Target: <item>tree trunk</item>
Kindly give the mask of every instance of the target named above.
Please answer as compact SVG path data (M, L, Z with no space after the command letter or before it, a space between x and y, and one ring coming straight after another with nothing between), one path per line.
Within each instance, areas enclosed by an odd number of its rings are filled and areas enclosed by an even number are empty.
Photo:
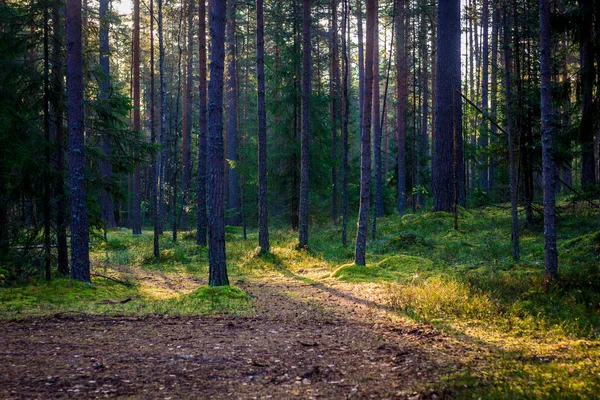
M225 247L224 183L224 166L223 115L223 82L225 54L224 49L226 14L226 5L224 1L217 1L212 4L210 16L211 45L210 62L210 80L208 86L208 180L208 202L209 268L209 286L223 286L229 284L227 273Z
M99 0L99 22L100 26L99 33L99 62L102 74L101 80L99 85L100 93L100 100L107 101L110 95L110 87L109 40L110 18L107 14L109 10L109 0ZM110 134L107 132L102 132L102 150L106 159L101 162L101 168L103 185L109 185L112 179L112 163L110 159L112 154L112 146ZM101 204L102 219L108 228L112 228L116 227L114 211L114 204L112 199L106 190L102 187L101 194Z
M227 24L227 128L227 137L228 179L229 190L228 191L228 204L229 224L233 226L241 226L241 212L240 189L238 167L239 169L237 119L236 54L235 36L236 26L235 13L236 15L236 0L227 0L228 13Z
M160 168L159 167L159 158L156 156L150 166L150 181L152 197L151 203L152 211L153 233L153 254L156 259L160 256L159 235L160 235L159 224L159 201L158 180ZM155 145L157 141L155 123L155 72L154 63L155 59L154 44L154 0L150 0L150 87L150 119L151 143Z
M347 43L349 42L349 11L348 0L343 0L342 41L343 67L342 96L342 243L345 247L347 243L348 191L348 159L349 155L348 136L349 112L349 77L350 61Z
M311 0L303 0L303 48L302 71L302 113L301 148L301 169L300 192L299 221L299 244L300 248L305 248L308 246L309 226L308 216L309 200L309 150L310 128L310 112L311 78L312 74L311 67L311 25L310 12Z
M206 204L207 166L207 80L206 51L206 0L199 0L199 30L198 34L199 42L199 123L198 146L197 198L197 228L196 243L201 246L206 246L207 224Z
M331 0L331 25L330 56L331 60L330 77L330 99L331 137L332 144L331 153L332 201L332 220L337 225L338 209L338 202L337 204L338 192L337 161L337 141L338 105L340 82L340 70L339 65L338 42L337 7L338 0Z
M540 12L540 62L541 82L542 160L544 203L544 246L545 274L547 282L555 280L558 272L558 264L556 236L555 194L556 190L556 170L553 157L552 138L552 121L553 117L552 106L551 65L552 67L551 52L550 17L549 0L539 0Z
M268 253L270 248L269 242L268 219L268 199L267 176L267 133L266 122L265 89L264 54L264 19L263 0L256 0L257 24L257 55L256 59L258 92L258 162L259 198L259 245L262 253Z
M362 116L361 149L360 199L357 234L355 250L355 263L358 265L366 265L366 248L370 201L371 158L371 113L372 109L371 104L373 97L373 78L374 70L373 66L374 56L375 24L375 19L377 4L377 0L367 0L366 15L367 15L366 34L367 38L365 60L364 107Z
M488 144L488 119L484 117L488 114L488 69L489 54L488 37L488 18L489 9L488 0L483 0L482 22L483 32L483 47L482 51L483 55L482 60L482 75L481 86L482 92L481 109L485 115L481 119L479 138L478 143L480 151L486 151ZM481 170L479 183L482 190L485 192L489 192L488 165L488 161L486 156L482 155L479 160Z
M500 0L492 0L493 11L492 16L492 38L491 61L491 80L490 87L491 91L490 108L490 115L493 121L497 121L498 87L498 46L500 19ZM490 159L489 176L488 186L490 191L494 191L496 184L496 167L498 163L495 153ZM490 143L495 144L498 133L498 129L495 124L491 124L490 131L491 132Z
M184 116L184 124L182 146L182 199L181 230L188 231L188 214L187 210L190 196L189 190L191 177L191 143L192 121L193 96L193 18L195 5L194 0L189 0L187 7L187 52L185 52L187 59L185 60L187 64L186 68L185 91L185 98L183 114Z
M166 152L165 154L166 144L166 106L167 108L165 81L165 57L164 44L163 21L162 5L163 0L158 0L158 19L157 23L158 27L159 45L159 78L160 82L159 86L160 98L160 117L159 128L157 136L157 141L162 144L162 148L157 157L157 161L158 177L159 181L158 190L159 195L158 200L158 217L159 223L158 230L161 235L163 232L163 225L165 213L165 181L166 175L165 166Z
M134 0L133 53L133 130L139 133L141 128L140 123L140 17L139 0ZM133 210L132 231L134 235L141 235L142 231L141 222L141 184L140 167L135 168L133 180Z
M515 149L515 138L513 120L512 82L511 71L512 68L510 46L510 34L508 18L508 6L509 0L504 0L503 20L504 50L505 95L506 107L506 122L508 135L509 153L509 178L511 205L512 229L511 235L513 246L513 257L515 261L519 259L520 255L519 242L518 201L517 172Z
M462 115L461 98L457 94L461 87L460 60L460 2L456 0L440 0L438 4L437 25L437 57L436 64L445 67L437 70L435 85L435 138L433 182L434 204L434 210L450 212L453 210L454 186L452 177L456 175L459 203L463 204L464 173L462 126ZM454 173L453 152L454 147L457 153L456 171ZM453 128L456 124L456 147L454 142Z
M358 61L359 83L359 108L360 112L359 117L360 124L364 123L363 122L364 105L365 87L365 71L364 50L363 27L362 0L357 0L356 4L357 14L357 25L358 47ZM363 129L361 125L360 131L361 133Z
M582 114L579 135L579 140L582 146L581 167L581 183L583 188L596 184L594 146L594 116L596 111L593 105L593 89L595 78L593 39L593 2L589 0L578 0L580 8L581 17L580 32L580 57L581 79L582 84L581 93Z
M406 210L406 139L406 129L407 85L408 70L406 52L406 36L405 32L406 24L406 4L405 0L395 0L395 19L397 42L395 57L396 69L397 111L397 133L396 131L397 142L397 210L400 215L404 214Z
M64 159L64 129L63 114L64 110L63 93L64 90L63 85L63 25L61 20L62 8L61 4L55 3L52 10L53 28L53 46L52 57L53 61L52 76L52 89L50 95L50 113L53 119L52 128L56 145L55 164L56 172L55 191L54 196L56 200L56 220L58 263L58 270L61 275L69 275L67 232L67 225L68 221L67 214L67 199L64 186L64 174L65 170Z
M380 114L381 114L380 105L380 98L379 47L379 24L378 9L376 9L374 33L373 66L373 98L372 103L373 145L374 166L375 170L375 191L374 218L380 217L384 217L383 190L382 163L382 157L381 144L382 138Z
M85 167L84 136L84 112L83 79L82 28L81 0L67 0L67 87L69 134L69 183L71 190L70 202L71 224L71 278L90 283L89 242L86 196Z

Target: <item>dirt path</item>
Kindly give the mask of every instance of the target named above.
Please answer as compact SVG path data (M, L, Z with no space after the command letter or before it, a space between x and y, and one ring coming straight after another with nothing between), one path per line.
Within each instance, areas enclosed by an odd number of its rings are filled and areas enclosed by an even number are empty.
M345 399L444 398L450 395L438 389L441 375L460 368L453 355L456 351L448 338L425 326L409 326L392 315L383 307L362 299L352 290L352 285L311 283L288 276L283 279L247 281L239 285L256 297L256 316L245 318L139 317L63 316L59 318L44 318L5 323L0 330L0 398L107 397L136 398L186 398L277 399L300 398Z

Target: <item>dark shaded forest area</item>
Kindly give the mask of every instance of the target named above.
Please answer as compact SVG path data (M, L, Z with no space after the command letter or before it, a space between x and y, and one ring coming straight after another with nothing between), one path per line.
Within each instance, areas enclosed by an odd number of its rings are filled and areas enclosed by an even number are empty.
M6 326L0 333L0 398L86 396L247 398L594 398L600 387L600 5L591 0L82 0L0 0L0 318Z

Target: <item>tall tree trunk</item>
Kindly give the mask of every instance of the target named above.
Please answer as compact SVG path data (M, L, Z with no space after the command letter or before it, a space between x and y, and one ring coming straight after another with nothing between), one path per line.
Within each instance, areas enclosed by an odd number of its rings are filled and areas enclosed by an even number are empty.
M158 17L157 24L159 40L159 81L160 103L160 117L159 128L157 136L157 141L163 146L157 156L157 164L159 184L158 187L158 217L159 223L158 230L161 235L163 232L163 225L165 214L165 186L166 170L165 166L167 141L166 138L166 112L167 104L165 82L165 58L164 43L163 20L163 11L162 13L163 0L158 0Z
M364 123L363 122L364 105L365 87L365 71L364 50L363 27L362 0L356 0L357 25L358 47L358 61L359 83L359 108L360 112L359 116L360 124ZM361 125L360 131L361 133L363 129Z
M348 45L350 28L349 25L349 9L348 0L343 0L342 41L343 66L342 95L342 243L345 247L347 243L348 197L348 162L349 154L348 135L349 113L349 76L350 62Z
M228 183L229 187L228 194L229 220L229 224L233 226L241 226L241 211L240 186L238 168L239 169L237 119L237 92L236 83L237 79L236 62L236 40L235 36L236 26L236 0L227 0L228 13L227 24L227 132Z
M81 0L67 0L67 80L68 115L69 125L69 185L71 189L70 203L71 223L71 278L90 283L89 240L86 195L85 168L84 133L83 63L82 42L82 27Z
M552 121L553 117L552 106L551 65L552 67L551 53L550 18L549 0L539 0L540 14L540 62L541 82L542 160L544 203L544 243L545 275L548 282L556 279L558 268L556 237L555 196L556 190L556 170L553 157L552 138Z
M490 87L491 91L490 96L490 115L492 120L497 121L498 89L498 45L500 21L500 0L492 0L493 13L492 14L492 38L491 61L491 78ZM488 187L490 191L494 191L496 184L496 167L498 163L495 154L491 156L490 162ZM492 145L495 143L498 133L498 129L495 124L491 124L490 129L491 134L490 141Z
M435 139L433 180L434 210L451 212L453 208L453 200L455 196L455 185L458 191L459 202L463 204L464 173L462 129L462 114L461 99L458 93L461 87L460 62L460 2L456 0L440 0L438 4L437 23L437 57L436 64L445 67L437 70L435 85ZM453 148L456 148L457 164L453 162ZM456 176L456 185L453 184L452 176ZM454 124L457 131L455 136L453 130Z
M331 168L332 184L332 220L337 225L338 211L338 202L337 204L338 192L337 161L337 141L338 105L340 82L339 53L338 46L337 4L339 0L331 0L331 25L330 56L331 60L330 75L330 97L331 139L332 143L331 154L331 160L332 164Z
M428 180L429 171L426 167L426 163L429 158L428 122L429 116L429 82L428 59L429 59L427 41L427 25L425 21L422 21L421 25L420 40L420 56L423 65L422 76L422 116L419 152L421 159L420 164L421 186L423 186ZM419 201L419 205L423 206L425 202L425 198L424 194L420 189Z
M50 110L49 106L50 100L50 88L49 65L49 15L48 8L44 7L43 37L44 79L43 119L44 137L44 154L47 165L44 169L43 178L44 182L43 195L43 216L44 224L43 231L44 253L44 266L45 280L51 281L51 206L50 202L51 194L51 181L48 173L51 164L50 145L51 138L50 131Z
M483 55L482 60L482 71L481 90L482 88L481 106L484 116L481 121L478 145L479 145L480 151L486 151L488 144L488 119L485 117L488 112L488 67L489 57L488 34L489 7L488 0L483 0L482 20L483 34L483 47L482 51ZM489 170L487 157L483 155L478 159L481 167L480 176L480 186L483 191L488 192L489 190L489 183L488 174Z
M53 119L52 123L53 135L56 143L55 166L57 172L54 191L54 196L56 200L56 223L58 272L63 275L69 275L67 232L67 226L68 222L67 213L67 198L65 194L64 181L64 174L65 170L64 159L64 127L63 114L64 110L63 93L63 75L64 71L63 66L63 25L61 19L63 12L63 6L56 2L53 5L52 11L53 27L53 44L52 57L53 61L52 76L52 89L50 95L50 112Z
M259 245L262 253L268 253L270 248L269 242L268 219L268 199L267 176L267 137L266 118L265 95L264 49L264 7L263 0L256 0L257 24L257 54L256 58L258 93L258 163L259 197Z
M594 58L593 14L593 2L589 0L578 0L580 8L581 19L580 30L580 56L581 78L582 85L581 94L582 114L579 135L579 140L582 146L581 167L581 183L583 188L596 184L594 146L594 126L595 110L593 104L593 89L595 78Z
M310 111L311 79L312 75L311 66L311 25L310 12L311 0L303 0L303 48L302 71L302 115L301 148L301 169L300 192L299 221L299 244L300 248L308 247L309 225L308 217L309 199L309 150L310 128Z
M100 22L99 37L99 62L102 73L102 77L100 83L100 100L107 101L110 95L110 84L109 41L110 17L108 16L109 0L100 0L99 5L99 14ZM106 160L102 160L101 167L103 185L109 185L112 179L112 163L110 159L112 152L112 141L109 132L102 132L102 149ZM106 190L102 187L101 194L101 205L102 219L106 226L110 228L116 227L114 211L114 204L112 199Z
M226 5L224 1L217 1L212 4L210 15L211 46L210 59L210 80L208 86L208 188L208 216L209 254L209 286L223 286L229 284L226 265L225 242L224 189L224 148L222 119L223 115L223 104L224 68L225 54L224 50L226 15Z
M503 34L504 42L503 46L504 50L504 67L505 79L504 83L505 89L506 113L506 122L508 134L509 154L509 178L511 205L512 229L511 235L513 247L513 256L514 260L518 260L520 256L519 240L518 203L517 172L515 149L515 139L513 118L512 81L512 69L510 45L510 39L511 33L509 27L508 14L509 0L504 0L503 8Z
M406 53L406 4L405 0L395 0L395 19L397 42L395 57L396 69L397 111L397 132L396 130L397 144L397 210L400 215L404 214L406 210L406 129L407 87L408 69Z
M198 146L197 198L197 229L196 244L206 247L207 223L206 205L207 165L207 80L206 51L206 0L199 0L199 30L198 34L199 42L199 123Z
M376 9L374 33L373 66L373 98L372 109L373 139L373 150L375 174L375 191L374 218L380 217L384 217L383 190L382 163L382 156L381 145L382 137L380 114L381 116L380 100L379 45L379 24L378 7Z
M159 162L159 158L157 155L150 166L150 181L152 197L151 203L152 211L153 233L153 254L156 259L160 256L159 235L160 235L159 222L159 203L160 197L158 187L159 182L158 179L160 171ZM154 40L154 0L150 0L150 120L151 142L154 146L157 142L155 120L155 70L154 63L155 59Z
M140 17L139 0L134 0L133 53L133 98L134 102L133 109L133 130L139 133L141 128L140 123ZM133 183L133 210L132 231L134 235L141 235L142 231L141 222L141 184L140 167L136 167L134 172Z
M355 250L355 263L358 265L366 265L366 249L368 222L369 218L370 198L371 160L371 117L373 93L373 78L374 70L373 66L374 56L375 24L375 20L377 4L377 0L367 0L366 13L367 20L366 29L366 36L367 38L365 60L364 105L362 117L361 148L360 200L357 235Z
M184 124L182 146L182 200L181 229L185 231L188 230L188 214L187 210L190 196L189 190L191 177L191 143L192 121L193 97L193 33L194 29L193 22L194 9L195 5L194 0L189 0L187 7L187 39L186 66L185 70L187 75L184 82L185 88L185 97L183 114L184 116Z

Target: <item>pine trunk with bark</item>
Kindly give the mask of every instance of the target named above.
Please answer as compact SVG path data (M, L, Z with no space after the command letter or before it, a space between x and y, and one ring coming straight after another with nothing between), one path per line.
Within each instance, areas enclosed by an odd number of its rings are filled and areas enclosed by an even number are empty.
M141 128L140 121L140 32L140 15L139 0L134 0L133 50L133 110L133 130L139 133ZM135 235L142 235L141 216L141 176L140 167L136 167L134 172L133 181L132 227L132 233Z
M257 54L256 58L258 91L257 95L258 109L258 158L259 214L259 243L260 249L263 254L268 253L270 249L269 241L268 220L268 198L267 175L267 130L266 121L265 88L264 53L264 0L256 0L257 24Z
M343 0L342 40L343 67L342 90L342 243L345 247L347 243L348 201L348 166L349 150L348 135L349 113L349 79L350 61L348 45L349 39L349 11L348 0Z
M207 67L206 63L207 59L206 46L206 0L199 0L199 29L198 33L199 49L199 121L198 144L197 188L197 226L196 243L201 246L206 246L207 242L207 214L206 210L207 170Z
M373 66L373 92L372 109L373 139L373 147L375 185L374 222L376 217L384 217L383 190L382 161L382 152L381 148L382 136L380 116L381 112L380 105L380 79L379 66L380 62L379 51L379 20L378 9L376 9L374 33Z
M210 57L210 80L208 85L208 209L209 263L209 286L223 286L229 284L226 265L225 240L224 187L225 183L224 164L223 115L223 98L225 53L224 49L226 17L226 6L225 1L217 1L212 3L210 15L211 48Z
M400 215L404 215L406 208L406 202L407 198L406 191L406 121L407 95L407 87L408 69L406 53L406 36L405 32L406 12L406 4L405 0L395 0L396 12L395 10L396 40L397 44L395 53L397 101L396 105L397 127L396 133L397 143L397 210Z
M539 0L540 16L540 61L541 83L542 160L544 203L544 247L545 275L547 282L553 281L557 278L558 266L556 235L556 219L555 204L556 182L556 171L553 154L552 131L553 114L552 109L552 93L551 70L552 64L551 53L550 8L549 0Z
M312 70L311 69L311 0L303 0L303 46L302 69L302 99L301 144L301 166L300 189L299 222L299 248L308 248L309 226L308 216L309 212L309 151L310 129L310 107L311 85Z
M339 53L338 42L337 8L338 0L331 0L330 56L331 61L330 72L330 107L331 129L331 157L332 197L332 220L337 225L338 211L338 196L337 151L337 130L339 117L338 105L340 82Z
M437 21L437 36L436 65L445 67L437 70L435 81L435 112L434 119L435 137L433 181L434 211L453 212L455 195L459 200L459 205L465 201L463 191L465 174L463 157L462 110L460 93L461 88L460 49L461 45L460 16L460 0L440 0L438 4ZM456 127L456 135L453 128Z
M366 39L367 37L365 60L364 105L362 116L361 133L361 152L360 195L360 199L357 234L355 250L355 263L358 265L366 265L366 249L370 202L371 158L371 125L373 90L373 78L374 70L373 65L374 57L375 23L375 19L377 4L377 0L367 0L366 5L366 16L367 20L366 29Z
M181 230L188 231L188 212L187 212L190 196L189 190L191 179L191 143L192 121L193 97L193 34L194 29L193 22L194 9L195 5L194 0L190 0L187 4L187 42L185 56L186 67L185 70L186 75L184 83L185 97L183 115L184 123L182 145L182 195Z
M488 0L483 0L482 20L483 34L482 42L483 40L482 51L483 55L482 59L481 98L481 109L484 115L481 119L481 122L478 142L479 150L485 152L488 145L488 119L486 118L488 111L488 103L489 99L488 92L488 68L489 56L488 33L489 7ZM479 185L484 192L489 192L489 180L488 176L489 170L487 156L481 155L479 161L481 170L480 173Z
M233 226L241 226L241 210L240 187L238 168L239 168L238 145L237 114L237 95L236 78L237 74L236 67L236 40L235 36L236 28L236 0L227 0L227 86L227 135L228 203L229 224Z
M82 27L82 9L81 0L67 0L66 24L67 46L67 97L69 132L69 185L71 189L70 197L71 229L71 278L90 283L89 239L86 194L84 135L84 111L83 78Z

